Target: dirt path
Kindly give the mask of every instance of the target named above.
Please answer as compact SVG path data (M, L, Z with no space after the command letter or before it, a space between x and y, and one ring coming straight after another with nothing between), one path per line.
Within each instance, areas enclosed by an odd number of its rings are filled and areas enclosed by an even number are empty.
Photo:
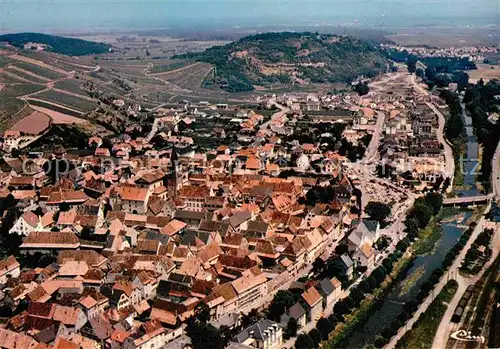
M61 63L69 65L80 68L89 70L89 72L94 72L100 70L100 66L99 65L95 66L89 66L75 63L66 61L64 60L55 60L56 63L60 61Z

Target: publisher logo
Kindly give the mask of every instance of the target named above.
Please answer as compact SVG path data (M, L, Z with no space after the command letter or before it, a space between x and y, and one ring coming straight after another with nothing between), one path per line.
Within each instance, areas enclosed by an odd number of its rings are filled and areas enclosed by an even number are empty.
M451 338L452 338L459 341L468 342L474 342L479 341L484 344L485 340L484 336L475 336L469 331L463 330L459 330L451 334Z

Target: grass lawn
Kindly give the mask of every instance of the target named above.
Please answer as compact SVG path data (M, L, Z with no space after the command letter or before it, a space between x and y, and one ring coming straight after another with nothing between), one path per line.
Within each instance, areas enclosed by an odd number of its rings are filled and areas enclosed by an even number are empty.
M402 339L397 343L396 348L409 349L431 348L435 335L443 316L448 307L448 303L453 297L456 292L458 285L455 280L450 280L445 286L437 297L414 325L412 329L404 335Z

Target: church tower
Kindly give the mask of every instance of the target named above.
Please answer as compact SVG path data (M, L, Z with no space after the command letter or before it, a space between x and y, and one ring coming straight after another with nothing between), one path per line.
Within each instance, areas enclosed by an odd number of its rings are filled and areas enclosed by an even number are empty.
M176 151L175 146L173 146L171 151L170 162L170 169L169 173L167 177L167 183L168 197L173 198L177 197L177 192L182 185L182 169L179 163L178 159L178 155Z

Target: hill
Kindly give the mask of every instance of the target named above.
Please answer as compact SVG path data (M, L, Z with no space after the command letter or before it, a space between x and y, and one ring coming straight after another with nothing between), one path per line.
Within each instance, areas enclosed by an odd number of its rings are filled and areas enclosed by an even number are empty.
M352 37L307 33L283 32L279 33L268 33L248 36L227 45L212 47L201 53L189 53L175 58L187 58L209 63L215 66L214 74L205 78L204 87L219 86L231 92L248 91L252 90L257 86L264 86L272 84L299 84L349 82L362 75L373 76L386 70L388 65L388 60L377 47L367 42Z
M7 42L12 45L19 48L23 48L27 45L33 44L33 46L39 45L43 45L47 51L72 56L80 56L94 54L100 54L108 52L111 46L107 44L89 41L80 39L57 36L38 33L18 33L16 34L10 34L0 35L0 42Z

